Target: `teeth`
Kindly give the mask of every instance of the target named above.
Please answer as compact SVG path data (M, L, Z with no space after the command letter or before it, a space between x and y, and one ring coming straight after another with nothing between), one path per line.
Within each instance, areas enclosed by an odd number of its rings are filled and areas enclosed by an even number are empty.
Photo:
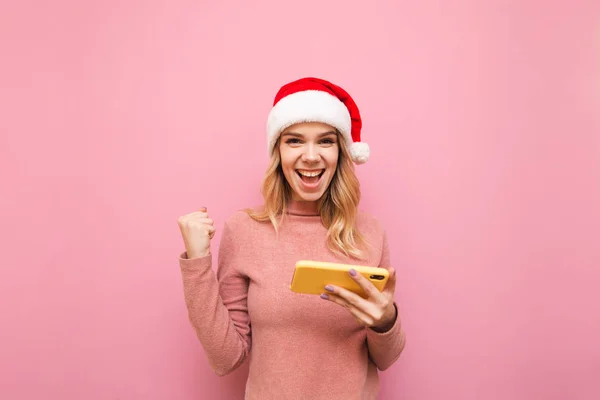
M299 173L304 176L309 177L313 177L317 176L323 172L323 170L315 171L306 171L298 170Z
M317 176L322 172L320 171L297 171L302 175L308 177L312 177Z

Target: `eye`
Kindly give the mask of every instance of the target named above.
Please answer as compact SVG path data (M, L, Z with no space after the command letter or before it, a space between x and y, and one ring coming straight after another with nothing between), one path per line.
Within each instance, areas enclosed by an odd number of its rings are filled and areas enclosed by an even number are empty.
M290 138L286 140L286 143L289 144L299 144L300 142L301 141L297 138Z
M337 142L334 139L330 138L325 138L327 139L323 139L321 143L326 144L334 144Z

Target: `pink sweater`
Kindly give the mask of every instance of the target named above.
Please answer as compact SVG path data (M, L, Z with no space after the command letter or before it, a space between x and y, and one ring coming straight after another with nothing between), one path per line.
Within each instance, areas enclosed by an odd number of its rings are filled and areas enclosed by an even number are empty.
M395 362L404 348L405 337L398 317L392 329L382 334L360 326L345 308L316 296L299 294L290 291L289 286L297 259L307 259L384 267L390 267L387 239L381 224L372 217L361 213L357 222L360 230L371 244L368 260L362 262L334 255L325 245L326 230L315 212L292 203L277 239L272 224L255 222L243 211L236 212L225 224L219 249L219 261L216 275L212 268L212 256L190 259L183 252L180 259L185 299L192 324L214 371L221 376L233 371L250 355L249 375L246 385L246 399L300 399L304 400L333 399L376 399L379 388L378 370L385 370Z

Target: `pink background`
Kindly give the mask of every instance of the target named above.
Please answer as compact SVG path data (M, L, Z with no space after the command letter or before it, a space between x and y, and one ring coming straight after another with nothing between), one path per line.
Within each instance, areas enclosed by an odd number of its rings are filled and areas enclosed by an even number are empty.
M397 294L409 343L401 360L382 376L382 399L473 399L600 399L600 3L596 1L381 1L365 2L331 1L114 1L2 2L0 6L0 157L1 162L0 399L239 399L242 395L248 366L222 379L211 372L187 319L177 261L182 248L176 218L206 204L218 226L237 209L260 201L259 184L267 164L264 121L279 85L305 75L317 75L343 85L356 99L364 116L364 138L372 147L372 161L358 169L364 192L363 208L385 220L399 277Z

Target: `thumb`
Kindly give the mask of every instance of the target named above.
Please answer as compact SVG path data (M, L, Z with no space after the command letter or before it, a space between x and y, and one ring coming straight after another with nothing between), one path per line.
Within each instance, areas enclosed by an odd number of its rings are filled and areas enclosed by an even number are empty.
M207 212L207 207L203 206L204 207L201 207L197 210L203 212Z
M396 271L394 268L390 268L389 271L389 278L386 284L384 291L393 295L395 293L396 281Z

